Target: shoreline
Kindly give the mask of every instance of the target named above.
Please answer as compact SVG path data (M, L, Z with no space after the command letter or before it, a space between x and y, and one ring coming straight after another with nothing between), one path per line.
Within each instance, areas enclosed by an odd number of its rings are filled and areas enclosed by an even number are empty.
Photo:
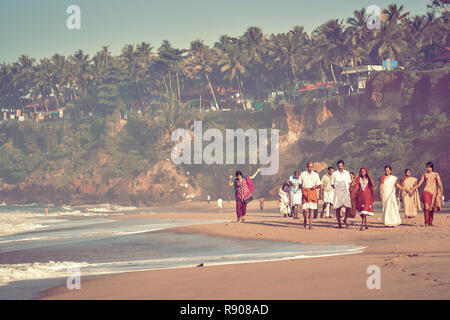
M379 220L379 212L368 220L369 230L359 231L359 217L349 220L352 225L349 229L336 229L336 219L313 220L313 230L305 230L301 224L303 219L282 218L276 212L276 202L267 202L266 211L261 217L256 202L249 206L246 223L224 222L214 223L215 219L235 219L233 206L227 206L221 215L213 204L197 203L185 204L182 212L178 206L169 208L167 213L144 213L112 217L112 219L150 219L154 218L185 219L210 218L212 223L167 229L171 231L183 233L199 233L243 239L259 239L320 244L352 244L365 247L362 253L310 258L218 265L152 270L93 276L82 280L82 290L68 291L65 286L53 288L40 293L40 299L219 299L236 299L241 296L247 299L450 299L450 276L448 270L450 263L450 248L446 245L450 232L450 215L446 211L435 215L435 227L423 227L423 213L411 221L395 228L385 228ZM366 284L369 275L366 268L371 265L378 265L381 270L381 290L368 290Z

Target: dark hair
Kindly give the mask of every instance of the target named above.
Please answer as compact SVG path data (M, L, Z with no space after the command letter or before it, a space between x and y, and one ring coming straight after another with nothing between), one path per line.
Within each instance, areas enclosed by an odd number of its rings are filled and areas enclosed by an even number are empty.
M405 169L404 173L405 171L405 175L407 171L412 171L408 168L406 169Z
M333 169L334 171L334 167L330 166L329 168L328 166L328 170L329 170Z
M283 191L285 187L288 187L289 189L290 185L286 182L285 182L282 187Z
M343 160L338 160L336 164L338 166L341 162L344 166L345 164Z
M242 172L240 171L236 171L235 174L237 178L239 175L243 176Z
M426 165L426 167L429 167L433 170L431 171L434 171L434 166L432 162L427 162Z
M314 164L312 161L308 161L307 163L307 167L311 162L311 164L315 165Z
M355 176L355 173L354 172L350 172L350 174Z
M294 176L296 173L301 173L297 170L295 170L294 172Z
M392 172L392 169L390 165L387 165L384 167L385 171L388 167Z

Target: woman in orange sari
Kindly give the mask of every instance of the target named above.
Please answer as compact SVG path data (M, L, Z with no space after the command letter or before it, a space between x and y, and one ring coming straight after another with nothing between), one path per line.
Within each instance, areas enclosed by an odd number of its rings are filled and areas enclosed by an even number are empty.
M419 182L412 190L417 190L425 181L425 187L422 193L421 199L423 207L424 213L425 222L425 226L433 226L433 221L434 211L440 211L442 208L442 203L441 199L443 194L443 185L439 174L434 171L434 166L432 162L428 162L426 165L426 172L422 176Z
M403 202L405 214L405 219L416 217L417 215L417 211L421 209L420 199L417 189L411 192L399 191ZM405 176L401 180L400 184L406 189L409 190L414 187L417 183L417 178L411 176L411 170L406 168L405 172Z

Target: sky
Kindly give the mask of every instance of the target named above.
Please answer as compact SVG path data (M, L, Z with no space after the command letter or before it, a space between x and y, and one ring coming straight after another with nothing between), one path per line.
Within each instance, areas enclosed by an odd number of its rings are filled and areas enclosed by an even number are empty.
M55 53L69 55L80 49L92 56L104 46L108 46L113 55L117 55L125 44L135 44L148 41L155 50L161 45L162 40L168 40L174 47L187 48L192 40L201 39L211 46L217 41L221 35L241 36L249 26L258 26L267 34L286 32L296 25L303 26L309 34L317 26L331 19L344 19L353 15L353 11L373 5L384 8L391 4L403 5L412 15L425 13L430 0L222 0L42 0L0 0L0 63L15 62L22 53L38 60L44 57L50 57ZM79 5L81 13L81 29L69 30L65 24L70 15L66 11L70 5Z

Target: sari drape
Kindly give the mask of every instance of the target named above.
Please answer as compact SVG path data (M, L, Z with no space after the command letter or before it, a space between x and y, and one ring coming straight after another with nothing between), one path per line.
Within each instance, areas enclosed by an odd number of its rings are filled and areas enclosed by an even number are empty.
M420 201L418 190L416 189L411 196L408 192L402 191L401 194L404 206L405 214L406 217L413 217L417 216L417 210L421 210L421 206ZM402 179L402 183L401 183L403 187L409 190L410 189L415 185L417 184L417 178L413 177L410 177Z
M386 226L397 226L401 224L401 218L399 213L399 209L395 194L396 194L395 190L397 181L397 177L391 175L390 177L385 176L385 178L379 180L383 182L382 201L383 207L383 221Z

